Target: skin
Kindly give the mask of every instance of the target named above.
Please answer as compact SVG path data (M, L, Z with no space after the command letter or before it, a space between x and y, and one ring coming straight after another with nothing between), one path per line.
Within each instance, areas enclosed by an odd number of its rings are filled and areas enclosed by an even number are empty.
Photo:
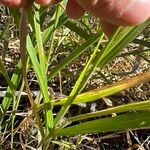
M52 3L53 0L5 0L0 0L0 4L1 3L6 6L10 7L15 8L27 7L28 4L29 6L29 1L30 1L31 4L33 1L42 5L50 5L48 4Z
M83 15L85 11L87 11L96 16L100 18L102 27L104 31L107 35L110 35L114 30L117 25L129 26L132 25L137 25L143 22L150 17L150 0L68 0L67 11L68 15L72 18L76 19Z
M78 19L79 18L87 11L96 16L100 18L103 30L108 35L110 35L114 30L117 25L129 26L130 25L137 25L143 22L150 17L150 0L68 0L67 9L66 7L68 16L74 19ZM27 0L0 0L0 4L1 3L7 6L12 7L18 8L21 7L26 7L29 5ZM30 0L30 4L33 1L42 5L47 5L57 3L60 1L58 0Z

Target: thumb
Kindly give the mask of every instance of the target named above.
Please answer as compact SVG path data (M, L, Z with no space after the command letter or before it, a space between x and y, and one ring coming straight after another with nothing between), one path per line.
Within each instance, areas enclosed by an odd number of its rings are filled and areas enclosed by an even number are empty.
M36 3L43 5L55 4L60 2L62 0L35 0Z
M4 6L13 7L21 7L27 4L25 3L28 1L20 0L0 0L0 3L6 5Z
M81 8L75 0L68 0L67 6L66 9L67 13L70 18L77 19L81 17L83 14L84 16L85 10L82 8Z

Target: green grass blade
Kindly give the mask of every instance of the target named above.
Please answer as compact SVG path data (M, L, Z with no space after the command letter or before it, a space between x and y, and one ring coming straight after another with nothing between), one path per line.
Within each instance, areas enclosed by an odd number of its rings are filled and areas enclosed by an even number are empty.
M49 128L51 129L53 126L53 117L52 108L50 102L51 104L50 99L50 97L48 93L47 84L47 83L44 77L39 63L37 58L35 50L31 41L30 37L28 35L27 40L27 49L28 53L33 65L35 73L36 73L37 79L38 79L42 94L43 94L44 99L44 103L48 105L49 105L48 110L46 110L46 119L48 127Z
M16 87L15 86L12 82L10 78L4 65L2 60L1 59L0 57L0 70L2 73L8 85L12 91L14 91L12 90Z
M64 25L72 31L74 32L81 37L87 40L89 38L90 38L91 35L85 30L81 27L77 25L77 24L74 20L74 22L70 20L67 20Z
M56 134L56 136L73 136L81 134L87 134L96 133L112 131L121 131L129 128L132 129L145 127L149 127L150 125L150 113L149 111L147 112L141 112L128 114L115 117L111 117L109 118L96 120L83 123L69 127L63 129L58 131Z
M83 44L78 48L73 51L70 55L55 66L55 67L48 76L48 80L55 76L58 72L59 71L74 60L86 50L93 44L99 40L99 38L102 34L103 33L99 32L95 35L94 35L90 38Z
M85 93L83 93L77 96L73 102L73 104L81 103L85 103L94 101L101 98L112 95L113 94L117 93L128 88L130 88L137 85L142 83L149 82L150 80L150 72L146 72L144 73L131 78L124 81L118 82L102 88L93 90ZM62 105L67 102L68 97L61 100L58 100L52 101L52 105Z
M40 8L40 5L35 4L35 9L34 13L35 11L34 18L35 33L37 44L38 50L40 63L40 67L42 71L42 73L44 77L45 80L46 78L46 58L43 45L42 37L42 33L40 25L40 16L39 12Z
M96 48L95 49L89 60L81 74L79 78L74 86L74 87L69 96L66 102L63 107L58 114L55 120L55 124L56 126L59 122L62 116L63 117L65 114L65 113L68 109L70 105L71 105L75 98L82 89L82 87L84 87L85 82L83 82L86 75L88 71L91 67L91 63L94 59L96 57L97 51L103 39L104 35L103 33L99 38L99 41Z
M150 19L149 19L142 24L138 26L134 27L126 27L116 38L112 43L111 47L110 47L106 52L104 48L100 53L101 57L100 57L94 60L100 59L99 60L99 65L97 66L101 67L103 66L111 60L115 58L117 54L121 51L122 48L126 47L129 43L135 39L136 35L137 37L139 33L143 31L146 27L150 25ZM95 61L94 63L96 63Z
M54 40L56 32L56 29L58 25L59 20L61 13L61 9L58 5L56 8L56 10L54 15L55 21L53 25L52 30L53 32L51 36L51 40L48 53L47 66L48 69L48 66L50 62L50 61L52 58L54 44Z
M52 35L53 32L55 32L53 31L57 29L65 23L68 19L68 17L66 17L63 13L59 18L59 20L57 24L57 27L53 28L55 26L53 26L55 22L55 20L52 20L49 24L47 28L43 31L42 40L43 38L43 44L45 45L50 39Z
M76 97L79 92L84 86L87 81L98 65L106 64L107 63L113 58L110 58L116 56L120 50L120 46L118 45L118 41L122 41L122 38L125 41L124 38L125 40L126 35L130 35L127 37L130 39L129 41L137 36L139 32L145 28L150 22L148 23L146 22L141 25L137 27L129 27L124 30L121 34L117 35L119 33L120 29L119 27L114 34L113 34L105 48L101 51L99 55L94 55L98 58L93 59L90 63L93 61L90 68L89 68L87 73L86 71L86 77L83 70L83 76L80 81L80 76L66 102L63 107L58 114L55 120L55 124L59 124L58 123L63 115L64 116L65 113L69 107L69 106L73 101ZM115 49L115 53L113 52L111 51L111 47L112 47L115 46L119 47L116 51ZM124 42L122 46L126 46L127 42L127 41L125 42ZM77 88L76 89L76 84L79 87ZM113 56L110 54L114 53L113 54ZM103 61L104 61L106 62L104 64ZM111 57L109 56L111 55ZM104 60L108 60L106 61ZM82 76L82 72L81 75Z
M129 111L142 110L150 110L150 100L146 100L148 101L145 101L134 103L123 105L107 109L106 109L99 111L91 113L80 115L73 117L69 118L66 122L73 123L71 122L79 121L84 119L95 118L93 117L98 117L111 114L114 113L121 113Z
M14 95L10 87L8 87L7 90L6 94L2 102L1 108L0 111L0 121L2 121L6 113L6 112L8 109L13 99ZM11 79L11 81L13 84L14 86L15 84L15 88L13 88L14 92L15 92L20 82L22 77L21 70L21 60L16 67L16 68L13 75Z

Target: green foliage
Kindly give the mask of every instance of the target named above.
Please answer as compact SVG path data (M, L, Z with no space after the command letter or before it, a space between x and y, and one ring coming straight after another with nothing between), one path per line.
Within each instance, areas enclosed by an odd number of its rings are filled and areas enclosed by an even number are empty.
M99 119L92 121L88 121L88 122L77 125L75 125L71 127L65 128L57 132L56 133L57 136L64 136L68 135L71 136L81 134L94 133L105 132L112 131L116 131L130 128L131 129L146 127L149 127L150 125L150 120L149 118L150 112L137 112L139 113L131 114L121 115L116 117L112 117L104 119Z
M116 58L122 49L132 42L140 44L149 48L149 42L140 40L136 38L144 29L150 25L150 20L148 20L142 24L135 27L132 26L123 28L119 27L109 39L106 43L106 38L101 30L101 29L95 34L89 31L91 28L87 28L90 24L87 17L84 18L84 23L79 20L73 21L67 17L62 8L65 2L61 2L61 5L53 6L53 8L43 7L36 5L29 12L28 17L31 33L27 33L26 42L26 47L23 51L24 57L20 57L24 60L19 60L15 70L11 78L9 76L1 57L0 60L0 69L8 85L6 94L2 101L0 111L1 131L6 130L8 126L12 126L10 134L11 134L12 138L18 129L14 129L14 120L17 114L18 106L21 99L21 94L24 87L29 92L28 94L31 107L29 116L25 117L25 122L27 122L31 116L36 123L38 132L37 134L39 147L42 146L45 150L50 141L54 144L70 146L67 142L54 141L54 137L66 135L70 136L82 134L124 130L130 128L130 129L146 127L150 127L150 122L149 101L139 102L115 107L88 114L83 114L69 118L62 122L63 118L68 112L69 109L72 104L92 102L101 98L106 97L141 83L150 81L150 73L148 72L121 82L112 84L101 89L97 89L84 93L82 92L89 80L96 70L97 68L101 69L111 61ZM90 52L91 53L84 67L71 91L69 96L58 100L58 102L53 100L52 92L49 92L48 83L64 69L80 57L83 54ZM39 93L35 99L33 98L29 88L28 82L25 81L26 76L22 77L21 67L25 71L26 75L32 68L35 73L40 89ZM57 63L53 64L54 57L56 54L57 44L62 46L65 42L65 49L70 49L69 45L71 42L71 49L66 56L66 57ZM20 10L11 10L9 15L13 16L15 22L17 27L19 26ZM53 109L57 105L61 105L61 109L54 118ZM80 120L104 116L106 117L102 119L100 118L96 120L82 122ZM7 25L0 35L5 37L5 41L8 34L8 29ZM66 37L61 37L58 42L58 35L62 32L69 35L67 37L67 42L65 41ZM74 37L78 39L79 43L77 41L75 49L73 46L73 39ZM18 97L14 96L18 88L20 93ZM11 112L10 116L5 120L8 110ZM72 123L77 121L81 123L73 126ZM111 117L111 113L116 113L116 117ZM126 114L126 112L130 111L132 112ZM20 28L20 32L24 30ZM44 114L45 118L40 114ZM50 21L47 21L47 16ZM130 56L130 53L125 54ZM132 113L133 110L137 112ZM25 62L26 64L20 63ZM5 133L3 135L5 138Z

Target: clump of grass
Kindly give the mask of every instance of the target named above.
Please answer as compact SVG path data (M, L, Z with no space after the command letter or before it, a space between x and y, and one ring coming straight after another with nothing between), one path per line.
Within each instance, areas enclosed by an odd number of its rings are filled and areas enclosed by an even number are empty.
M74 104L84 103L88 103L104 97L107 97L113 94L134 86L141 83L150 82L150 73L148 70L147 72L108 86L83 93L84 89L94 73L95 73L98 67L101 72L104 66L105 66L120 54L121 55L120 57L128 56L132 53L119 54L123 48L124 48L134 41L136 43L140 42L140 44L146 47L149 47L149 40L139 40L135 38L146 28L150 25L150 19L138 26L134 27L127 27L123 29L120 26L108 40L98 25L95 31L96 33L91 32L91 28L87 28L90 24L87 15L82 20L74 21L67 17L61 5L65 5L65 2L61 2L61 4L57 5L54 9L42 7L36 4L31 8L29 12L23 11L21 14L19 10L9 10L8 15L12 16L17 27L19 27L19 21L22 16L22 19L20 25L20 43L21 57L15 68L11 79L4 64L0 57L0 69L8 85L6 93L2 100L0 112L1 130L1 143L10 136L12 150L14 146L14 136L19 132L18 140L20 140L19 144L24 148L39 148L48 149L49 145L53 143L67 147L77 148L73 145L69 145L69 143L57 141L57 137L64 136L73 136L83 134L96 133L114 131L121 131L129 128L131 129L148 127L150 126L149 111L148 112L150 104L148 100L114 107L91 113L86 113L71 117L66 117L70 107ZM73 85L68 91L71 91L67 97L54 100L54 91L49 87L49 83L54 80L54 78L59 77L59 84L58 86L60 90L64 89L62 84L61 73L71 64L84 54L87 57L81 71L77 75L77 79ZM31 70L33 70L39 89L37 94L33 95L29 85L29 80L26 74ZM18 112L21 104L23 91L27 92L29 102L30 106L26 112ZM57 55L61 54L59 49L63 48L64 57L55 64ZM4 39L4 42L8 42L4 35L7 34L8 27L6 26L1 34ZM19 125L15 125L18 118L18 114L22 116L22 119ZM59 106L60 110L55 113L55 106ZM100 118L88 122L88 119L94 118L98 117ZM22 136L28 136L33 139L29 142L27 138ZM44 19L49 18L49 23ZM110 116L115 113L115 117ZM74 76L73 72L70 77ZM76 125L72 124L77 121ZM124 113L129 111L132 113ZM103 120L100 116L104 116ZM86 120L83 124L82 120ZM65 71L65 76L68 75Z

